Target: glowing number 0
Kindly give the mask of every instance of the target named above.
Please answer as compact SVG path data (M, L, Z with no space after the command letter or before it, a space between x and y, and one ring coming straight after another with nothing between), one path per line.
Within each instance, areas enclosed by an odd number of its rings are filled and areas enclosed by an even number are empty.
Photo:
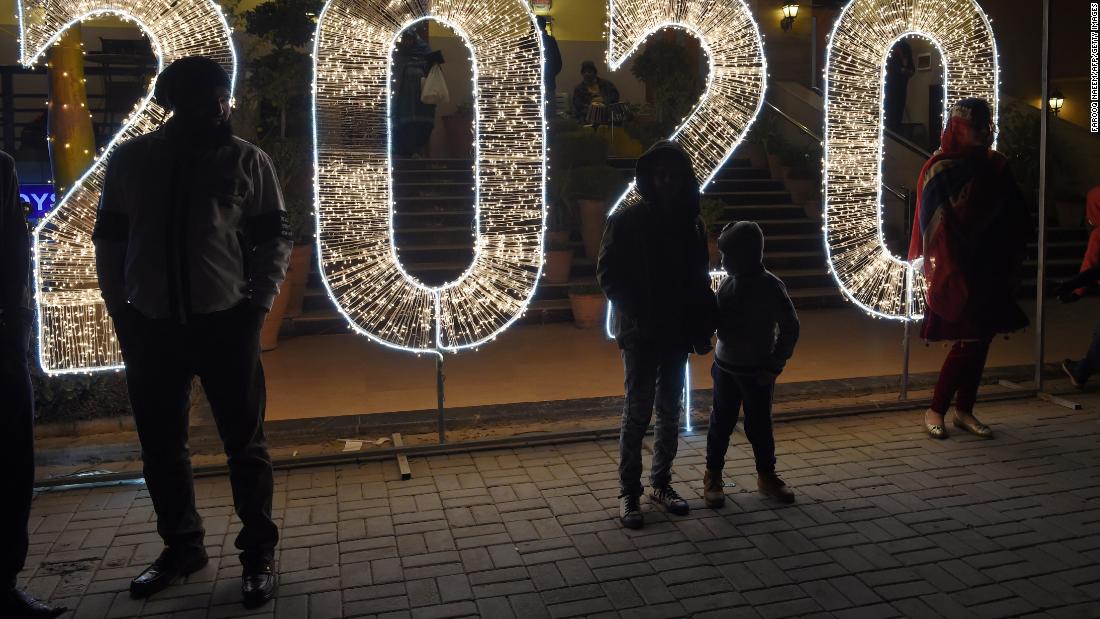
M121 368L122 362L112 325L100 296L94 262L95 251L91 239L107 157L116 144L156 129L166 120L167 112L151 100L152 87L85 175L61 198L56 207L34 230L36 300L39 314L40 359L43 369L50 373L69 373ZM70 26L87 18L112 15L135 23L144 29L158 58L158 70L179 57L202 54L220 61L235 77L236 59L226 20L215 0L19 0L17 5L21 38L21 62L31 67Z
M330 0L319 17L314 50L314 106L317 240L324 281L338 308L356 331L391 347L416 352L464 349L491 340L522 315L541 275L545 202L544 189L545 167L541 37L525 0L394 2L390 0ZM476 231L473 262L466 272L448 284L432 288L409 276L398 260L394 239L389 107L391 102L392 58L397 40L407 27L432 18L452 28L467 45L474 64Z
M831 271L845 295L864 310L879 317L902 320L919 318L923 312L925 282L909 263L890 254L882 238L881 197L883 137L883 107L886 58L894 44L905 35L918 35L933 41L941 53L944 69L945 107L964 97L981 97L991 102L995 124L998 105L998 61L994 36L988 19L974 0L854 0L844 8L831 34L826 68L825 119L825 239Z
M610 22L608 65L615 71L652 35L663 28L680 28L697 37L708 61L709 69L705 90L692 112L670 137L678 142L691 159L697 174L704 179L700 187L706 187L733 153L754 121L764 101L767 72L762 40L758 27L743 0L609 0ZM632 182L626 193L611 210L637 202L641 198ZM608 311L608 329L610 334L610 318L612 309Z

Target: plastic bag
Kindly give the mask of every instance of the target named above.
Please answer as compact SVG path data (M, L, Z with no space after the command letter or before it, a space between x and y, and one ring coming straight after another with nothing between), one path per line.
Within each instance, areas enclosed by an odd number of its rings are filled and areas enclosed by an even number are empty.
M435 64L424 79L422 85L421 102L428 105L439 105L449 102L449 92L440 66Z

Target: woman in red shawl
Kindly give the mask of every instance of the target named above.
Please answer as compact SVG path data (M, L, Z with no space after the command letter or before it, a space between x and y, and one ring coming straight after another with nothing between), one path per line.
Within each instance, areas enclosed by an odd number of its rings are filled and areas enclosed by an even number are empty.
M952 107L940 148L924 166L918 183L920 190L909 255L924 272L928 284L922 336L929 341L954 341L941 370L930 409L925 413L924 425L931 438L946 438L945 417L953 397L956 401L952 424L979 436L992 437L992 430L973 416L973 408L991 341L996 334L1012 332L1028 326L1029 320L1014 299L1032 226L1022 196L1008 166L1007 157L991 148L994 128L989 103L980 99L963 99Z

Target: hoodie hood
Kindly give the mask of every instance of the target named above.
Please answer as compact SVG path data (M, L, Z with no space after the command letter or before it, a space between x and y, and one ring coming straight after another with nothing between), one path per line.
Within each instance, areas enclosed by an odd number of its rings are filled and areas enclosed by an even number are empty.
M732 274L745 274L763 271L763 254L764 238L761 228L753 221L740 221L726 227L721 234L718 241L718 246L723 256L723 266Z
M667 140L658 142L652 147L638 160L636 170L636 184L639 194L648 202L652 204L658 203L656 190L653 183L654 170L658 162L666 159L680 165L688 179L682 197L678 197L676 201L677 210L683 208L686 215L693 217L698 215L700 203L699 182L695 174L691 160L681 146L674 141Z

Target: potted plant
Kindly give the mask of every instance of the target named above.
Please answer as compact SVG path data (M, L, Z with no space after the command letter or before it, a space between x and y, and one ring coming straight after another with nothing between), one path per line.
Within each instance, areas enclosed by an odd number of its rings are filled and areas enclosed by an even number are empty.
M658 122L677 124L690 113L703 89L703 83L693 71L685 69L692 66L694 60L683 45L674 40L654 37L645 47L635 60L631 69L632 74L646 86L647 95L653 102L653 106Z
M703 222L708 244L708 254L710 258L710 266L715 267L719 265L720 261L718 246L718 236L720 232L718 225L724 217L727 205L723 200L712 197L703 197L700 204L700 216Z
M568 174L558 173L552 176L547 184L548 218L548 229L546 235L546 243L566 243L570 240L576 220L576 211L568 196Z
M463 159L470 157L473 149L474 135L473 129L474 119L474 110L472 100L468 99L457 105L453 113L442 117L447 144L448 152L452 158Z
M284 285L289 296L285 315L290 318L298 318L303 312L303 302L312 268L313 244L313 222L311 202L305 198L287 200L288 218L294 244Z
M606 164L575 168L570 172L569 191L579 213L581 235L587 257L594 260L598 257L605 222L609 208L609 200L617 190L624 186L625 182L617 169Z
M595 284L576 285L570 288L569 295L575 325L581 329L594 329L603 324L605 320L607 301L601 289Z
M551 284L563 284L569 281L571 273L574 250L568 239L564 241L558 240L549 240L547 244L546 255L543 271L545 282Z

